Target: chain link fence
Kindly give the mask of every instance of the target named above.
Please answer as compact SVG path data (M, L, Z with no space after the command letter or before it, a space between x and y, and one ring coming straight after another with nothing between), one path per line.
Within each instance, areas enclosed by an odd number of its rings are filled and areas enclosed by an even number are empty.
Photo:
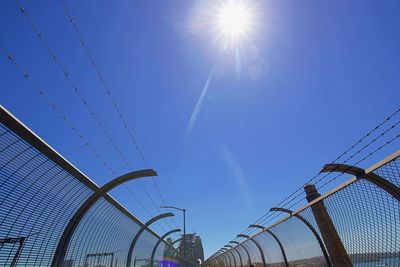
M354 176L332 191L322 196L316 195L316 199L296 211L286 210L278 207L272 211L288 213L286 217L268 227L261 227L260 232L248 238L229 250L237 249L243 258L247 256L244 250L238 250L242 246L247 247L250 252L250 261L244 262L240 265L219 260L225 257L228 251L221 251L207 260L206 265L215 267L220 266L228 267L237 266L295 266L299 267L330 266L353 266L357 267L376 266L400 266L400 150L370 168ZM346 173L355 166L350 166L340 170ZM307 185L308 189L318 194L313 185ZM254 243L258 243L261 251Z

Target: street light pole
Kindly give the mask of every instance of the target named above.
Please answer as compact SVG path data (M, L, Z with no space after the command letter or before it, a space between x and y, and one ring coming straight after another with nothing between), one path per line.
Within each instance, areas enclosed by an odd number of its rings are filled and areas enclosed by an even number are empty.
M181 242L183 242L183 257L186 258L186 209L180 208L173 206L160 206L160 208L167 208L178 210L183 212L183 237Z
M186 209L181 210L183 211L183 225L184 231L183 235L184 233L184 237L183 241L184 240L183 246L184 254L183 252L185 258L186 256L186 240L187 242L186 237Z

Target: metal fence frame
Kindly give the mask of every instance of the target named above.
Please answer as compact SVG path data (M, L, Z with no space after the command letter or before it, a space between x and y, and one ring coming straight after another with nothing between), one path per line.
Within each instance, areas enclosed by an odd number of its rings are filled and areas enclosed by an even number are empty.
M77 212L75 217L70 219L70 225L62 230L65 235L64 242L59 242L60 246L52 256L53 262L52 266L63 266L63 261L66 249L64 248L69 245L69 240L84 214L96 203L98 199L102 198L114 208L156 239L158 240L157 245L161 243L173 251L174 251L178 261L185 263L186 266L192 266L195 264L181 256L177 250L137 218L111 196L108 193L111 189L120 184L139 177L151 176L158 175L152 170L146 170L130 173L117 178L101 187L96 184L88 177L84 174L26 126L2 106L0 104L0 124L7 128L14 134L42 155L50 160L54 165L59 167L94 193L88 197L84 203L81 203L81 207ZM23 245L23 239L17 254L11 259L5 259L13 266L17 266L18 257ZM5 236L7 237L0 239L0 243L1 247L8 242L21 242L21 240ZM34 262L41 262L41 259L34 259ZM43 267L48 265L39 264ZM109 254L111 253L103 253L104 255Z
M331 263L331 259L326 249L324 241L321 238L320 234L307 220L299 214L317 203L321 203L326 199L362 179L366 180L379 188L391 196L395 200L400 201L400 189L397 185L374 173L376 171L380 168L394 161L400 157L400 149L365 170L357 167L341 164L327 164L322 168L321 172L340 172L350 174L354 176L334 188L328 192L314 199L302 207L294 211L278 207L274 208L271 208L271 211L278 211L288 213L288 215L267 227L255 225L250 225L250 228L259 228L261 231L249 236L241 234L237 236L247 239L242 242L231 241L230 243L235 244L237 247L243 245L244 242L251 241L255 242L254 238L264 233L268 233L271 234L271 229L294 217L296 217L306 225L314 235L320 246L326 261L326 266L336 266ZM204 264L211 266L220 266L219 260L230 250L226 250L219 253L215 253L206 260ZM263 266L266 266L263 250L258 245ZM289 266L290 264L284 255L282 264ZM233 267L233 265L229 263L228 267ZM284 249L281 243L279 248ZM280 243L279 239L274 239ZM398 254L400 255L400 246ZM229 249L233 249L236 247L232 247ZM281 253L285 253L283 249ZM400 263L400 257L399 258L399 265Z

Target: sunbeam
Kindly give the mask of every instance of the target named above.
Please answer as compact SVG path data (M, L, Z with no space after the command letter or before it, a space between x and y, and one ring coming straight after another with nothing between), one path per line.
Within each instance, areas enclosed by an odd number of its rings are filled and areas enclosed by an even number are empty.
M222 35L227 39L231 39L235 40L241 38L245 34L247 34L251 26L251 21L252 15L248 5L246 5L244 1L232 0L228 0L222 4L218 8L216 23L216 25L221 35Z
M200 110L202 106L203 102L208 90L210 82L214 72L214 67L213 67L210 72L207 79L200 96L198 100L194 110L188 123L187 130L186 139L188 138L196 121Z
M194 27L195 30L203 29L202 34L207 33L208 36L212 36L213 41L220 53L220 60L227 55L233 58L235 62L234 71L238 80L242 77L243 61L242 56L246 54L246 50L252 42L250 37L256 32L255 29L258 25L260 9L257 1L249 0L219 0L217 1L210 1L205 5L201 5L202 9L199 12L200 16L198 16ZM214 66L211 70L205 83L203 89L189 120L186 133L186 140L188 139L195 124L200 111L214 73ZM217 59L214 64L221 67L221 62Z

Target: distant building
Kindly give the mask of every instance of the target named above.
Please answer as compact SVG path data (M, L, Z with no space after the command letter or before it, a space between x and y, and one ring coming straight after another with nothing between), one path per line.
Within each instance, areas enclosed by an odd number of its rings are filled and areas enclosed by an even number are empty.
M194 233L192 234L187 234L184 236L182 236L182 240L179 245L178 250L179 251L181 255L186 255L187 258L192 261L198 262L199 259L202 263L204 260L204 254L202 242L200 236L198 236ZM184 252L185 249L185 254Z
M196 236L193 250L194 256L196 260L200 259L201 261L202 264L204 260L204 253L203 248L202 241L200 237L201 236Z

